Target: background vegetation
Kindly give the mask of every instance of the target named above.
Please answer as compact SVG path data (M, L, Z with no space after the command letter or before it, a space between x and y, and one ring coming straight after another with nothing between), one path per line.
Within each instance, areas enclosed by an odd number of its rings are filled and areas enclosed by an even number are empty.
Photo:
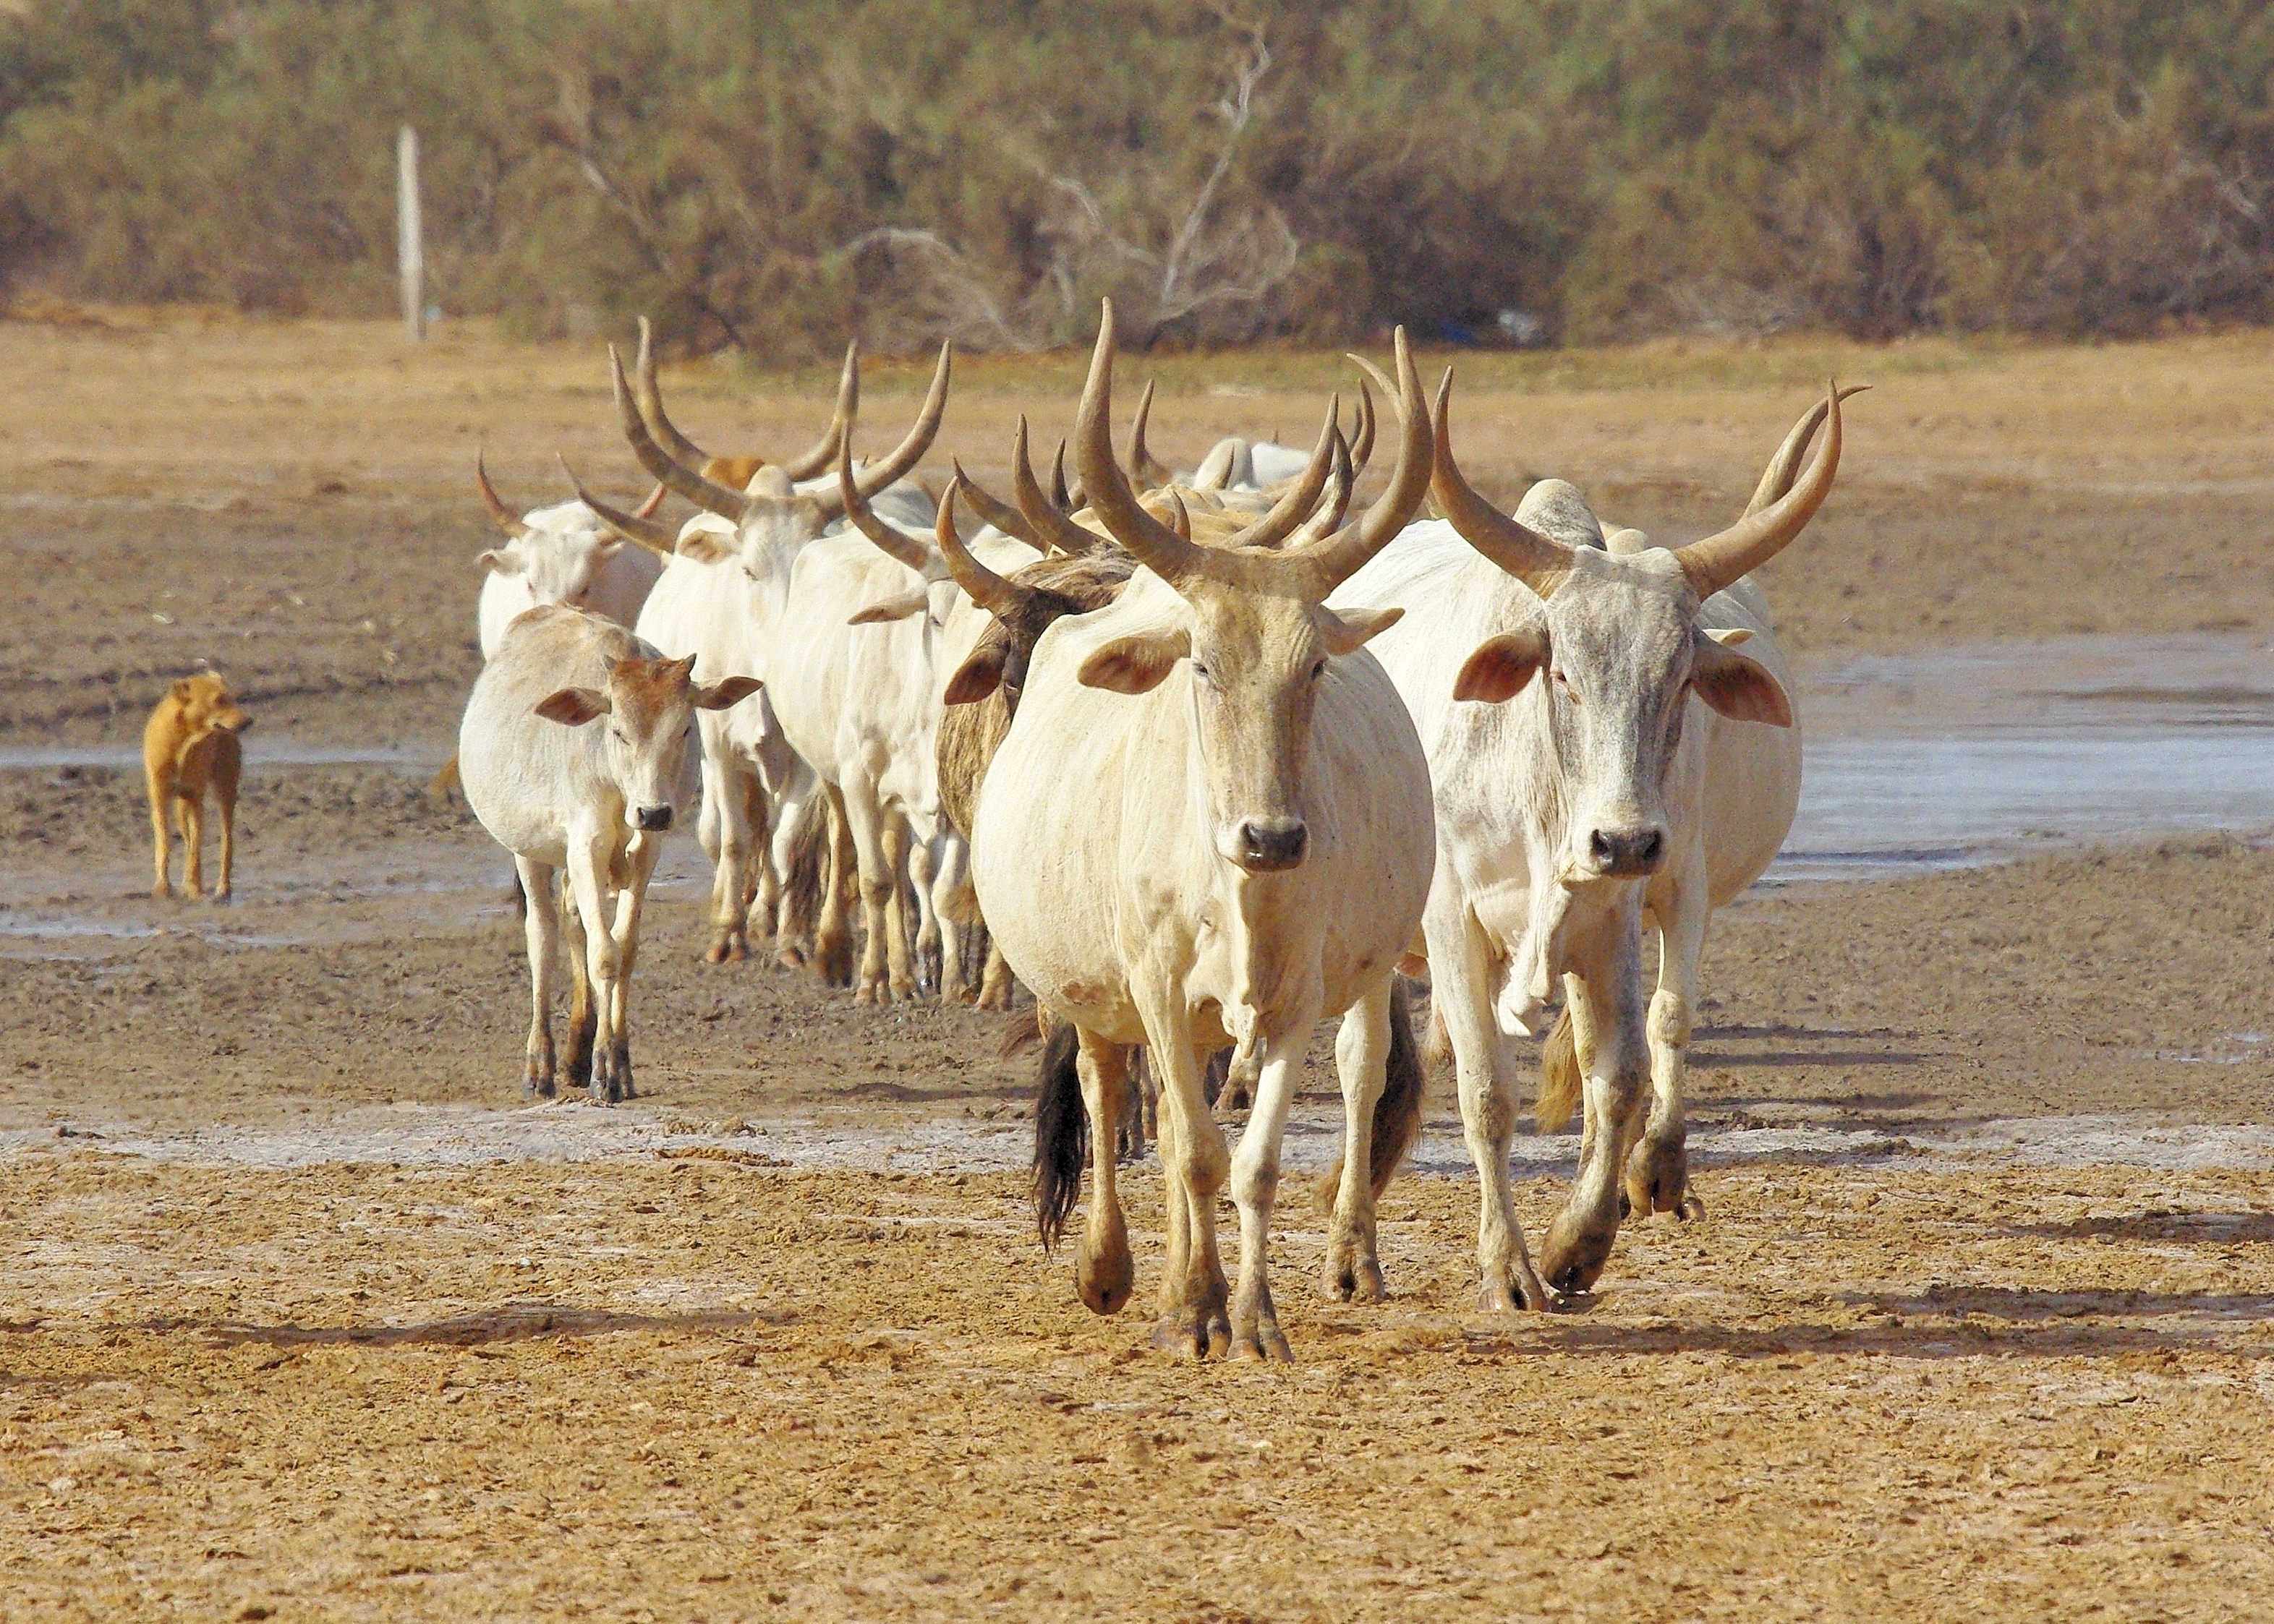
M1485 342L1814 327L1871 337L1934 329L2125 334L2176 321L2265 320L2274 260L2274 14L2244 0L33 0L0 24L0 273L12 290L120 300L222 300L252 310L380 312L393 301L392 132L409 120L425 142L431 283L447 311L499 312L524 332L580 332L651 310L679 344L791 357L832 349L848 329L894 349L951 333L969 345L1026 349L1077 338L1098 293L1116 292L1144 334L1167 342L1354 338L1394 320Z

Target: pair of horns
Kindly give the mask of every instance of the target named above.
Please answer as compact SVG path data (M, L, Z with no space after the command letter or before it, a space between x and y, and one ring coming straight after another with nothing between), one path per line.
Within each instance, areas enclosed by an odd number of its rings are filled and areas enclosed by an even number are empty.
M578 486L578 495L611 526L629 539L667 555L673 549L673 538L668 527L652 519L667 492L660 483L636 509L618 513L614 520ZM486 454L478 450L477 477L480 497L493 523L511 539L523 539L531 532L531 527L502 502L486 470ZM660 534L660 545L651 538Z
M1367 561L1408 523L1429 488L1434 439L1420 387L1402 327L1396 335L1397 402L1402 430L1399 455L1389 488L1357 522L1347 526L1305 525L1318 511L1326 485L1352 460L1339 427L1339 399L1333 402L1306 470L1262 517L1217 545L1196 545L1143 509L1113 455L1110 426L1115 334L1112 302L1107 300L1081 407L1075 439L1076 465L1094 509L1111 535L1138 560L1180 590L1201 581L1319 602ZM1346 487L1330 508L1348 508ZM1024 485L1033 483L1019 447Z
M1692 589L1701 599L1724 589L1772 559L1802 532L1830 494L1843 444L1840 402L1859 391L1827 381L1826 396L1796 425L1769 466L1739 523L1716 534L1673 550ZM1430 492L1443 515L1472 545L1544 598L1559 588L1571 571L1571 549L1502 513L1476 492L1458 468L1451 450L1449 417L1451 371L1448 369L1434 407L1434 467ZM1819 428L1829 421L1824 441L1805 472L1796 480L1794 470Z
M1156 390L1155 382L1148 380L1142 393L1133 424L1128 467L1133 478L1157 488L1173 483L1174 472L1152 455L1146 440ZM1361 380L1360 398L1357 405L1347 452L1354 477L1364 472L1376 440L1376 415L1372 392ZM1061 445L1057 472L1058 505L1070 512L1074 506L1066 496L1064 477L1064 448ZM1386 393L1396 398L1397 389L1368 362L1354 357L1382 382ZM1276 486L1272 494L1281 493Z
M651 324L644 315L638 320L639 341L635 373L640 408L656 438L675 459L707 475L726 461L705 453L670 422L662 407L653 357ZM840 441L858 412L857 345L848 345L831 423L820 440L798 456L776 464L792 482L811 478L827 470L835 461Z
M629 388L619 355L612 344L609 353L614 396L624 432L642 466L671 490L709 512L739 523L760 499L719 484L666 447L682 447L694 455L701 455L670 422L655 380L651 356L642 354L638 398ZM909 473L928 451L940 426L952 372L953 342L942 346L929 390L916 420L899 447L888 456L866 467L855 481L840 481L839 491L814 492L802 499L813 504L825 524L846 511L847 489L864 501ZM857 406L858 343L848 346L824 462L848 463L851 433Z

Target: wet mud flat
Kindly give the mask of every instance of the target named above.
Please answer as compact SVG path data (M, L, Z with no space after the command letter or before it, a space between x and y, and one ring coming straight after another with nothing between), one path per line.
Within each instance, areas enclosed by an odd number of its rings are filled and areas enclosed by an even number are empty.
M2274 1235L2261 1169L2043 1167L1986 1156L1818 1165L1769 1160L1709 1175L1710 1218L1635 1227L1585 1312L1496 1322L1472 1313L1472 1188L1427 1175L1397 1184L1383 1208L1389 1303L1353 1307L1316 1299L1323 1227L1291 1200L1276 1244L1278 1295L1297 1365L1188 1365L1153 1351L1142 1308L1158 1257L1156 1182L1133 1178L1140 1304L1109 1321L1077 1306L1067 1261L1040 1253L1018 1175L816 1173L697 1156L459 1167L220 1168L102 1154L60 1140L11 1157L1 1187L13 1252L0 1347L0 1589L33 1616L826 1618L1959 1617L2238 1617L2274 1580L2266 1439L2274 1422ZM1518 1187L1527 1221L1544 1220L1558 1186L1534 1177Z

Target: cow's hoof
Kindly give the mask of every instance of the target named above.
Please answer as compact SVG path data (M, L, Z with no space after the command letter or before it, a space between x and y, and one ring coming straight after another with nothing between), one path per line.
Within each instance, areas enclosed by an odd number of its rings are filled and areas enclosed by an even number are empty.
M1378 1260L1373 1255L1352 1251L1340 1252L1331 1251L1322 1276L1322 1292L1329 1299L1340 1302L1381 1303L1387 1296Z
M1591 1233L1571 1220L1568 1214L1562 1214L1553 1222L1541 1249L1541 1274L1547 1286L1566 1297L1591 1290L1606 1266L1615 1240L1615 1225Z
M1156 1347L1181 1357L1198 1359L1224 1355L1231 1341L1229 1321L1221 1309L1210 1312L1187 1308L1164 1316L1153 1331L1151 1340Z
M1276 1320L1275 1312L1268 1304L1252 1318L1234 1327L1229 1351L1231 1359L1276 1362L1291 1365L1293 1362L1291 1349Z
M1688 1204L1686 1141L1654 1140L1646 1135L1633 1147L1623 1170L1623 1186L1634 1212L1646 1216L1663 1212L1686 1218Z

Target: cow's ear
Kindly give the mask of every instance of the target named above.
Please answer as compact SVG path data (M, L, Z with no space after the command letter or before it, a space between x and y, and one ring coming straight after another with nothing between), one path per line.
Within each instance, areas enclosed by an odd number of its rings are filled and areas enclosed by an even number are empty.
M761 680L746 675L726 678L719 683L697 686L692 692L691 699L695 708L707 710L723 710L730 707L760 690L763 686Z
M1741 628L1726 634L1705 632L1697 640L1693 686L1698 696L1718 712L1735 720L1755 722L1779 727L1790 727L1795 720L1789 697L1775 675L1756 660L1736 650L1734 644L1748 640L1751 634Z
M1457 678L1453 696L1457 700L1502 703L1520 693L1547 662L1549 652L1548 637L1543 629L1497 635L1479 645L1465 661Z
M484 571L509 575L523 573L525 562L516 554L503 550L487 550L479 554L477 562Z
M919 613L928 612L930 600L927 589L916 589L862 608L848 618L847 624L855 626L895 622Z
M1329 654L1341 657L1355 651L1376 635L1399 621L1404 612L1400 606L1378 609L1355 609L1338 612L1320 610L1322 639Z
M734 557L737 550L734 538L721 536L707 529L698 529L689 531L683 531L677 540L674 551L676 555L697 563L711 564L724 563Z
M975 650L954 673L945 692L945 704L953 706L974 703L983 700L1000 685L1005 664L1007 651L999 646L984 646Z
M1133 635L1111 640L1088 655L1076 675L1083 686L1134 695L1148 692L1164 680L1178 661L1190 655L1190 632L1182 629L1158 633Z
M582 726L609 711L612 706L606 692L584 688L570 688L558 690L535 706L537 715L565 726Z

